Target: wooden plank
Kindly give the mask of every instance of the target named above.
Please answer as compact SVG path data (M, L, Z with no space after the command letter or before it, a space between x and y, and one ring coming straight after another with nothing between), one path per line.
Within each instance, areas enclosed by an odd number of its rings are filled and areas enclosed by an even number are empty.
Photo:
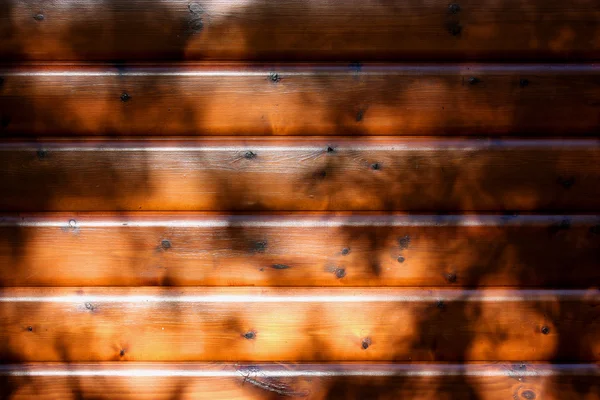
M0 106L0 135L50 136L67 135L342 135L482 135L498 134L584 135L597 133L600 126L600 68L594 64L442 65L414 65L406 64L357 66L297 65L254 66L234 64L205 64L199 65L144 66L87 66L81 65L23 66L1 69Z
M7 211L191 211L255 211L352 210L467 211L516 210L527 211L562 210L594 212L600 208L600 139L564 140L477 140L408 138L404 139L286 138L264 140L253 138L185 141L103 141L3 142L0 146L0 170L3 174L0 184L0 210Z
M528 290L490 289L482 290L321 288L317 289L231 288L5 288L0 291L0 357L8 362L51 361L237 361L414 361L511 360L594 361L600 359L600 306L599 289L579 290Z
M231 215L216 214L142 213L96 214L61 213L57 214L12 215L0 216L0 286L241 286L510 286L585 287L600 280L600 271L597 267L600 256L600 215L424 215L339 213Z
M0 4L0 30L4 39L0 46L3 59L36 60L148 60L165 59L188 60L225 59L280 60L483 59L509 60L566 59L598 59L600 54L600 10L596 1L562 2L558 0L507 0L500 2L489 0L463 0L452 3L441 0L401 2L395 1L361 1L353 0L323 1L315 0L270 2L265 0L246 1L222 0L185 1L181 0L110 0L87 2L72 0L40 3L33 0L3 0Z
M600 369L597 364L554 364L526 363L464 364L364 364L349 363L337 364L255 364L249 365L181 363L135 363L65 364L33 364L0 366L1 395L14 400L35 398L48 399L92 398L97 399L150 399L154 400L299 398L322 399L406 398L417 399L475 398L485 400L531 399L559 400L584 398L591 400L600 399Z

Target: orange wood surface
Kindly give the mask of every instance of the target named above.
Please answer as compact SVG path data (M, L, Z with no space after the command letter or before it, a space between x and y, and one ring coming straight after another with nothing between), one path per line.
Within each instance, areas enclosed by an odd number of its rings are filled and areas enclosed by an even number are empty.
M600 1L596 0L360 0L0 0L0 399L105 400L275 399L600 400L600 63Z
M600 204L600 142L596 139L566 140L439 139L315 138L242 139L241 138L186 141L97 141L5 142L0 144L0 171L4 172L0 185L0 210L5 211L262 211L347 210L379 211L383 210L424 211L550 211L573 210L595 212Z
M234 64L181 64L157 66L139 65L51 65L0 67L0 136L143 135L147 136L200 135L454 135L468 136L510 134L575 136L597 133L600 126L600 68L594 64L444 64L329 65L315 64L257 66Z
M52 361L233 361L426 361L543 360L581 362L600 360L600 306L600 292L596 289L577 290L455 289L364 289L330 288L304 289L257 288L5 288L0 291L0 320L4 321L0 335L0 356L5 362Z
M573 364L505 363L429 364L414 363L408 364L353 363L333 364L209 364L187 363L118 363L109 362L93 364L66 364L46 363L0 366L1 394L10 399L19 400L34 398L45 399L144 399L151 400L232 399L255 399L305 398L322 400L339 399L380 399L403 398L426 400L433 399L480 399L484 400L529 399L559 400L572 399L598 400L600 372L597 364Z
M198 1L168 0L107 0L88 2L69 0L42 2L31 0L3 0L0 4L0 31L3 37L0 47L0 53L4 59L31 60L204 60L209 59L250 60L387 60L428 59L445 60L468 59L525 60L556 59L561 60L598 59L600 54L600 12L595 1L589 0L567 2L556 0L505 0L501 2L490 0L425 1L291 0L273 2L266 0L206 0Z
M368 213L287 213L253 214L126 213L96 214L60 213L56 214L0 215L0 286L184 286L199 285L222 286L456 286L585 287L600 280L600 271L597 266L600 255L600 215L420 215Z

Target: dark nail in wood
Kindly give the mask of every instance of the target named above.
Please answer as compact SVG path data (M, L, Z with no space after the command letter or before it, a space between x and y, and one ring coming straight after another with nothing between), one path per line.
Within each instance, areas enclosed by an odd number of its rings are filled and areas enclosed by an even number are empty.
M364 112L363 110L359 110L356 115L356 120L357 122L361 122L363 120L364 116Z
M277 83L281 81L281 78L278 73L275 73L273 72L269 74L269 80L274 83Z
M399 263L403 263L405 261L405 257L401 256L398 256L397 260Z
M371 344L371 339L367 337L363 339L361 345L362 349L366 350Z
M346 272L345 269L341 268L337 268L335 272L336 277L342 279L340 278L344 278L346 276Z
M349 254L350 253L350 249L348 248L343 248L341 254L345 256Z
M567 177L561 177L557 178L557 183L558 183L564 187L566 189L570 189L576 182L576 178L571 176L572 177L565 178Z
M166 239L163 239L161 242L161 247L166 250L171 248L171 246L172 246L170 241Z
M550 333L550 328L547 326L542 326L541 331L542 334L547 335Z
M446 280L450 283L455 283L457 280L457 275L454 273L450 273L446 274Z
M120 98L122 102L128 102L131 98L131 96L127 93L125 92L121 94Z

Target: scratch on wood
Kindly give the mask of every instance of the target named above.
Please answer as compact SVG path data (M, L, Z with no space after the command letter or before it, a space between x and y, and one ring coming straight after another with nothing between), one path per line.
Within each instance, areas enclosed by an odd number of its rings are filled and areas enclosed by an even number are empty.
M260 380L245 376L244 382L248 382L253 385L260 388L277 394L281 396L292 397L305 397L309 394L306 392L301 392L295 391L286 385L281 383L271 382L264 382Z

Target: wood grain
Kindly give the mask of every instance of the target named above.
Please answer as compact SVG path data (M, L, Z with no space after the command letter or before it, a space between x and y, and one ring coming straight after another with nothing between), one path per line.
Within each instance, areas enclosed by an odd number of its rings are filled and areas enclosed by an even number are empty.
M250 211L357 210L370 211L393 210L422 211L487 211L494 210L549 211L571 210L595 212L600 206L600 141L596 139L566 140L481 140L437 139L315 138L277 139L235 138L186 141L182 140L7 142L0 144L0 171L4 172L0 185L0 210L7 211Z
M463 0L452 3L440 0L382 1L339 0L335 1L303 0L273 2L266 0L206 0L195 2L179 0L108 0L89 2L66 0L40 3L33 0L3 0L0 4L0 30L4 39L0 45L0 53L4 59L23 60L152 60L161 59L184 60L354 60L411 59L460 60L465 59L528 60L555 59L559 60L598 59L600 51L600 9L595 1L564 2L557 0L507 0L500 2L489 0Z
M484 290L398 289L362 289L186 288L169 289L165 288L3 288L0 293L0 357L7 362L52 361L258 361L424 361L511 360L594 361L600 359L599 323L600 293L597 289L581 290L530 290L488 289Z
M53 64L48 66L24 66L0 68L0 136L145 135L411 135L479 135L512 134L573 136L596 134L600 125L600 68L593 64L540 64L420 65L402 64L357 66L329 65L285 65L255 66L234 64L94 66Z
M254 364L250 365L181 363L110 363L68 364L44 363L0 366L0 382L4 398L16 400L35 398L45 399L70 398L179 400L202 399L265 399L288 398L329 399L378 399L399 398L424 399L439 398L496 400L538 398L547 400L584 399L600 399L599 369L597 364L543 364L539 363L451 364L382 364L378 363L306 364Z
M0 215L0 286L287 286L514 286L585 287L600 280L600 271L597 266L600 255L600 215L431 215L330 213L274 214L124 213L60 214Z

